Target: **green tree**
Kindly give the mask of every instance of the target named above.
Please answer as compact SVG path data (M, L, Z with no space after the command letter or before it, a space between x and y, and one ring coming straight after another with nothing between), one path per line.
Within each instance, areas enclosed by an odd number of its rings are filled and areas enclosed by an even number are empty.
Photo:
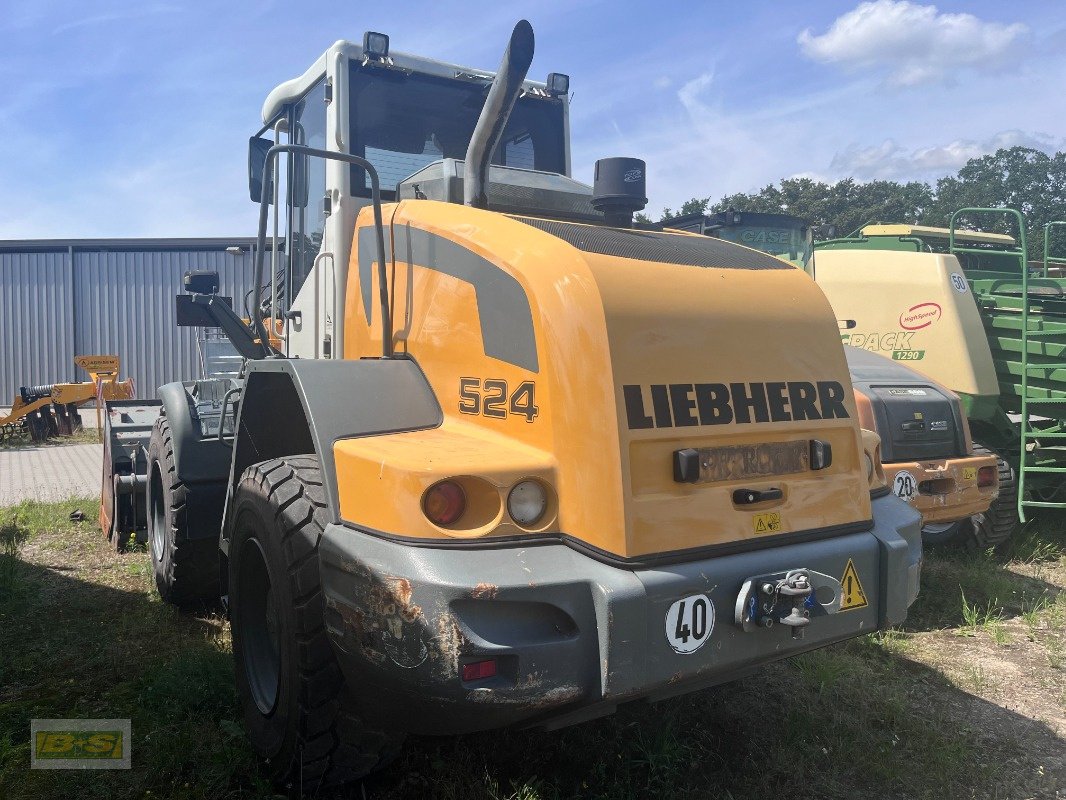
M1034 260L1043 258L1043 233L1045 222L1066 219L1066 151L1051 155L1025 146L1000 149L992 154L972 159L953 176L948 176L937 181L935 202L925 217L927 224L946 225L953 211L965 207L1007 207L1021 211L1026 221L1029 257ZM993 219L989 214L964 220L971 225L1017 235L1013 221L1006 218ZM1051 252L1062 255L1066 249L1066 236L1059 228Z
M791 214L815 225L831 226L837 236L844 236L871 222L902 222L946 226L952 211L967 206L1008 207L1022 211L1026 218L1030 258L1042 258L1044 224L1049 221L1066 219L1066 153L1047 154L1031 148L1012 147L968 161L957 174L937 180L935 188L926 183L879 180L862 183L848 177L831 184L806 178L785 179L754 192L729 195L712 204L708 198L695 197L683 204L678 214L706 211L713 213L731 208L742 211ZM1007 221L984 216L963 222L978 227L1015 234ZM1066 230L1059 229L1052 241L1052 253L1066 257ZM670 209L664 209L660 221L676 214Z

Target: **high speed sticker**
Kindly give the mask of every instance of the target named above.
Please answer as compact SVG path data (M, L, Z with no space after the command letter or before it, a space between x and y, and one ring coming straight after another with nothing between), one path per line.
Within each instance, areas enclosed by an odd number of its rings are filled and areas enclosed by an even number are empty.
M679 654L689 654L698 650L710 637L714 627L715 615L713 603L709 597L703 594L695 594L674 602L670 607L665 617L665 631L667 639L672 649Z
M896 474L893 484L893 492L900 498L910 503L917 491L917 482L914 476L910 472L902 470Z

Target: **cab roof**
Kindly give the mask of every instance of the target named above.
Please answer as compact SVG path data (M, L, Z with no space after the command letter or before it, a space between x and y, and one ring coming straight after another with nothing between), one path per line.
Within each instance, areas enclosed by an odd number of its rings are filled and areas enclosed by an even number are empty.
M262 108L263 124L268 126L285 105L298 99L327 74L327 66L341 56L352 62L359 62L364 58L361 44L346 40L338 40L329 48L300 76L280 84L269 93ZM491 83L496 72L476 69L397 51L389 51L390 66L397 69L449 78L462 77ZM546 82L525 80L522 85L525 91L546 94Z
M949 229L926 226L902 224L876 224L864 226L861 231L862 235L866 237L880 236L949 239L950 233ZM1000 245L1012 248L1015 244L1014 238L1008 235L967 230L955 230L955 241L963 242Z

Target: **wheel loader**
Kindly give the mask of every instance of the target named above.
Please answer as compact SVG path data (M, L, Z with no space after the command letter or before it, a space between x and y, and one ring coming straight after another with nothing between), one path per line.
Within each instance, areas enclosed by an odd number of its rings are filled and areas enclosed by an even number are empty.
M847 346L845 350L862 426L880 434L882 458L888 483L896 496L914 505L923 515L923 536L928 544L959 544L982 549L999 533L992 529L998 514L1012 518L1015 502L1008 464L979 445L975 447L959 397L948 388L911 369L902 362L859 347ZM806 221L791 215L730 209L712 214L693 213L663 221L664 227L695 232L744 245L771 254L814 274L812 228ZM915 309L909 329L924 326L930 318L928 308ZM865 308L876 307L881 296L876 292L862 299ZM999 481L1002 474L1006 490L999 498ZM844 332L841 339L850 342L850 335ZM832 302L836 292L827 292Z
M508 726L555 728L610 714L624 703L665 698L733 680L771 662L899 623L917 594L922 556L919 514L887 491L876 434L862 431L832 310L809 276L761 253L699 236L637 229L632 214L646 205L644 162L622 157L597 161L592 187L571 178L567 75L526 80L534 49L532 28L517 24L496 74L393 51L380 32L332 45L305 73L271 91L249 148L249 194L260 206L256 272L244 322L209 273L190 273L178 302L181 323L223 329L245 361L238 377L165 386L148 450L147 527L156 579L164 598L184 604L222 596L230 614L238 691L250 741L279 781L312 789L355 779L389 762L405 733L451 735Z

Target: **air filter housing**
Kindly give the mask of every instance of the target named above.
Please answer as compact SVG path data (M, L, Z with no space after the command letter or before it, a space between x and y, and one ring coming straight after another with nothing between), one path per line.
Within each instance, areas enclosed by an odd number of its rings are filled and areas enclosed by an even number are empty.
M631 227L634 213L644 209L647 203L645 173L647 164L641 159L621 157L599 159L595 165L592 205L597 210L603 213L607 224L620 227Z

